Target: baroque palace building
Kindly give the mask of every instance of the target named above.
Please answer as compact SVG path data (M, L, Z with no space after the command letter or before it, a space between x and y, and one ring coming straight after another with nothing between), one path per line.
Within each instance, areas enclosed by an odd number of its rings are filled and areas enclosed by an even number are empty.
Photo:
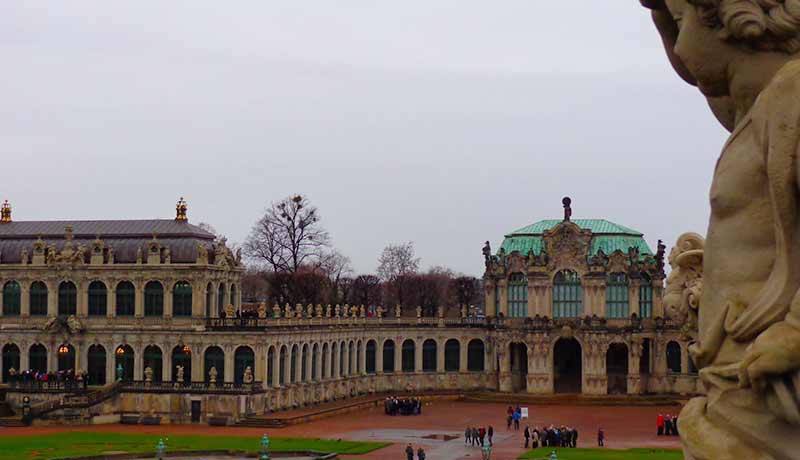
M405 316L399 307L378 307L376 316L366 316L364 306L314 305L258 306L258 317L240 317L242 257L228 248L225 241L188 222L186 202L180 199L174 219L99 221L14 221L7 202L0 213L0 365L7 404L30 419L91 420L128 414L159 416L176 423L224 420L228 423L278 410L373 393L449 391L492 391L541 394L578 393L589 395L697 392L697 384L686 349L690 340L677 324L663 318L664 246L652 253L639 232L602 220L571 220L571 210L565 198L565 219L542 221L509 234L496 254L484 247L486 315L449 318L441 307L436 317ZM88 388L72 388L61 382L25 382L21 370L86 372Z

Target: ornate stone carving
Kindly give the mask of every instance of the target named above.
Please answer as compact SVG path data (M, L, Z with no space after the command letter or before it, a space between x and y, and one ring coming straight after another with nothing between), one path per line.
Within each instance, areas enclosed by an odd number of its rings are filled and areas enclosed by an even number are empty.
M668 260L672 270L667 278L664 299L665 314L682 326L683 332L687 337L694 338L697 334L697 325L698 311L703 281L703 259L705 239L696 233L685 233L679 237L675 245L670 252Z
M587 270L587 258L589 246L591 239L591 232L588 230L584 230L572 222L563 222L544 233L544 237L546 253L550 255L548 262L548 271L552 272L565 269L573 270L583 275Z

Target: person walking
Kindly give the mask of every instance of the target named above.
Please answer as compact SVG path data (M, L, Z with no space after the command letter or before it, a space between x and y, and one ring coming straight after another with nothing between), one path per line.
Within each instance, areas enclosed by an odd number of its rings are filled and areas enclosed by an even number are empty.
M535 449L539 447L539 443L540 435L538 429L534 428L533 432L531 434L532 443L532 447Z
M513 416L514 428L515 430L519 430L520 427L521 411L518 410L514 412Z
M510 430L512 425L514 413L512 406L508 406L507 411L507 419L506 417L507 423L507 429Z
M473 426L472 431L472 445L474 446L478 445L479 439L479 432L477 428Z
M491 448L488 444L483 445L482 450L482 460L490 460L491 452Z
M493 426L490 425L488 428L487 433L488 441L490 448L493 444L493 439L494 431Z
M659 414L657 417L657 435L661 437L664 433L664 418L663 414Z
M527 449L529 448L529 443L531 435L530 431L528 426L526 426L524 430L524 448Z
M480 446L484 446L484 440L486 435L486 431L484 427L480 427L478 432L480 441Z
M464 434L465 438L465 444L469 444L471 441L472 430L471 427L468 426L465 430Z
M417 451L417 456L418 460L425 460L426 458L426 454L423 448L421 446Z
M412 443L409 443L406 448L405 451L407 460L414 460L414 449L411 444Z
M604 431L602 427L601 426L598 430L597 438L598 440L598 446L600 447L604 447L604 443L605 437Z

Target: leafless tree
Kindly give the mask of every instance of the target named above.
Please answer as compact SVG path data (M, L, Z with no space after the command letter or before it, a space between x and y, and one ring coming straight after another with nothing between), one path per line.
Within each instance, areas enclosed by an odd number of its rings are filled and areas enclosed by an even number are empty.
M360 275L354 280L350 289L350 294L347 298L347 301L352 304L371 306L381 304L381 279L374 275Z
M328 279L328 287L330 291L330 302L338 303L341 299L346 297L346 291L349 286L347 282L353 271L350 259L334 249L322 254L319 260L318 270L325 274Z
M416 257L413 242L407 242L399 244L386 246L383 250L378 262L377 274L383 281L390 282L401 276L415 274L419 268L420 259Z
M287 272L294 273L304 266L318 266L330 245L329 234L320 226L317 208L311 205L307 198L300 195L293 195L277 202L273 202L254 226L244 245L246 255L258 263L265 265L274 272Z

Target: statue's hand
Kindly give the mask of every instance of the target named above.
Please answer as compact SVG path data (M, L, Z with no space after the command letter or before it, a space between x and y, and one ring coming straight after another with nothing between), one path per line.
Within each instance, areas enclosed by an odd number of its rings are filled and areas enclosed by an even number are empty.
M800 368L800 330L786 322L781 322L773 325L757 337L755 341L749 346L740 365L739 373L740 387L752 386L759 390L766 389L767 378L785 374Z

